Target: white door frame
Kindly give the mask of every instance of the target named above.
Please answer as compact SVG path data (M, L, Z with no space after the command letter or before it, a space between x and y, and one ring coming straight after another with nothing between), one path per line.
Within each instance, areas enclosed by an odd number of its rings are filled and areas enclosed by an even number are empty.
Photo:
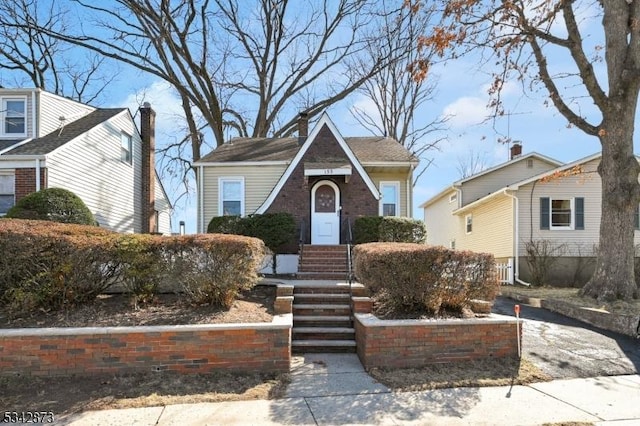
M311 192L311 244L329 245L340 244L340 189L333 181L327 180L320 180L313 185ZM324 185L328 185L334 190L335 196L335 212L321 213L315 213L315 199L316 189ZM318 234L320 222L324 221L331 226L334 231L330 237L322 236Z

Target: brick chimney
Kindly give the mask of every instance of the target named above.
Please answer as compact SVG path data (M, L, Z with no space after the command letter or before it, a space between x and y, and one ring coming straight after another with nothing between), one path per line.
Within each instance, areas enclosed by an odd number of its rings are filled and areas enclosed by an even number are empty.
M511 146L510 151L510 159L512 160L522 154L522 145L518 142L516 142Z
M301 145L305 142L308 135L308 113L306 112L299 113L298 126L298 144Z
M142 157L141 161L142 185L141 191L142 213L142 233L151 233L156 232L155 191L155 112L146 101L140 109L140 128L142 144Z

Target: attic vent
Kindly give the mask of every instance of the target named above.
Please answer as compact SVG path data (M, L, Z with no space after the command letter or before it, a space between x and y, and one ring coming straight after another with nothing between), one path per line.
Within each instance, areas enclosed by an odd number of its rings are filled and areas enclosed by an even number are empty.
M527 165L526 165L529 169L533 168L533 159L527 159Z

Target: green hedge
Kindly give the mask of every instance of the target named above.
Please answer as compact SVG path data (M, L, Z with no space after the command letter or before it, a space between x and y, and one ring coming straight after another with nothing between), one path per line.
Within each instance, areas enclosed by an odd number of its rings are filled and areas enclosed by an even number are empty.
M39 309L57 310L89 301L116 283L122 285L132 296L136 302L146 301L152 298L161 283L177 285L191 303L208 303L228 308L240 290L254 285L258 279L257 273L265 254L264 244L256 238L218 234L172 237L114 233L94 227L37 221L0 219L0 284L0 302L12 314Z
M396 312L422 312L431 314L438 313L442 308L461 309L469 304L470 299L493 301L499 290L494 257L490 254L450 250L443 247L433 247L420 244L394 243L369 243L358 245L354 248L354 271L357 279L382 300L389 310Z
M19 200L6 214L5 218L40 220L67 223L89 225L95 225L96 223L94 216L81 199L71 191L59 188L48 188L30 194Z
M207 229L208 233L218 233L242 235L261 239L270 250L274 253L279 253L281 247L295 243L296 233L296 223L293 215L286 213L269 213L265 214L256 214L241 218L237 216L221 216L212 218Z
M360 244L374 242L393 242L416 243L420 244L426 242L426 228L424 222L408 218L385 216L367 216L356 219L354 223L354 239L356 244Z

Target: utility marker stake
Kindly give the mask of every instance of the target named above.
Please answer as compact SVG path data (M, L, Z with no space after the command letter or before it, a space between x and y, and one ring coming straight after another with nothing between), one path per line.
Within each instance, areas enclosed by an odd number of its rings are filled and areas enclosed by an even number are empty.
M520 306L521 305L518 304L514 305L514 309L517 321L516 325L517 329L517 333L518 353L518 357L521 358L521 352L520 331L520 316L519 318L520 310Z

